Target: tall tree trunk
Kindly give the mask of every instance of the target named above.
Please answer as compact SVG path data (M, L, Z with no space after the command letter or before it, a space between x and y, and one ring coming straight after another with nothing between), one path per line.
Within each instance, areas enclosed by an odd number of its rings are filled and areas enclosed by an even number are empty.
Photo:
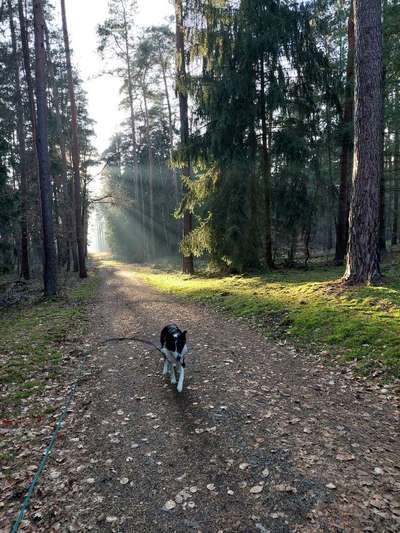
M399 197L400 181L399 177L400 171L400 138L399 131L397 128L394 135L394 154L392 166L393 166L393 214L392 235L391 239L392 245L397 245L399 237Z
M164 89L165 96L167 104L168 112L168 122L170 142L170 161L172 161L174 144L173 125L172 111L171 104L169 94L165 63L160 56L160 62L162 70ZM179 192L178 180L177 173L175 168L173 168L172 173L173 184L175 191L177 199L178 198Z
M20 28L21 39L23 55L23 59L28 95L32 132L35 169L37 169L38 165L36 147L36 112L34 96L34 86L32 77L30 55L28 36L24 11L23 0L18 0L18 8Z
M264 198L265 220L264 237L265 235L265 259L266 265L270 268L274 268L274 263L272 255L272 226L271 203L271 163L268 139L267 119L266 114L265 89L264 54L261 56L260 63L260 98L262 133L262 164L264 179ZM270 113L270 118L269 122L272 122L272 113Z
M27 169L29 184L32 191L30 206L30 226L31 248L32 252L31 257L32 266L38 256L37 251L42 248L42 238L41 231L42 219L40 201L39 165L38 161L37 144L36 103L35 102L34 93L35 89L31 66L31 55L29 43L29 37L26 22L23 0L18 0L18 12L24 71L29 105L29 114L31 126L32 140L32 159L31 163L27 160Z
M145 215L145 201L144 182L142 173L139 168L137 151L136 128L136 119L134 106L133 77L131 59L131 53L129 39L129 31L126 11L124 2L121 2L121 6L123 14L124 26L124 39L126 62L127 75L128 93L130 117L131 136L132 146L132 155L133 169L136 187L136 194L138 202L140 202L140 216L139 221L141 225L142 243L142 248L143 260L147 260L147 251L148 247Z
M257 163L257 140L254 121L249 125L248 144L248 161L247 170L249 177L249 217L248 224L246 224L243 249L244 253L244 262L243 267L246 269L259 268L259 249L258 212L258 197L257 174L256 161Z
M17 132L20 166L20 179L21 213L20 217L21 237L21 275L26 280L30 280L29 255L29 241L27 215L28 213L28 203L27 199L28 191L27 166L26 154L25 135L23 106L20 82L20 66L19 55L17 49L17 43L13 13L13 8L11 0L8 0L9 18L12 43L14 69L15 87L15 101L17 113Z
M62 259L62 264L66 264L69 271L70 265L69 255L72 251L73 265L73 271L78 273L79 269L76 237L76 232L74 212L73 194L69 194L67 153L64 131L64 120L61 111L60 95L56 80L56 75L55 66L52 60L50 42L48 29L46 25L45 32L48 62L48 71L49 83L52 89L53 108L55 113L56 121L57 140L60 148L61 158L61 173L59 187L60 193L62 190L62 206L60 206L60 214L62 222L62 234L63 238L62 247L64 255Z
M61 211L59 201L61 194L60 180L60 176L57 176L53 171L53 200L54 222L56 245L58 262L58 266L61 267L63 262L63 259L65 255L65 249L63 240L62 235L63 227L62 222L60 225L61 215Z
M44 21L42 0L33 0L36 67L36 90L37 112L37 151L38 157L43 233L44 263L43 275L44 277L44 290L47 297L54 296L57 292L57 261L54 237L53 209L52 204L52 191L50 175L50 162L48 148L48 116L46 86L46 55L44 43Z
M83 224L81 213L82 206L81 191L80 166L80 156L77 111L71 61L71 57L67 24L65 6L65 0L61 0L62 22L66 61L69 99L71 107L72 144L71 148L73 164L74 182L74 200L76 232L76 238L78 251L79 271L80 278L86 278L87 274L84 245Z
M342 265L345 259L347 250L349 227L349 214L351 190L351 175L353 148L354 88L354 51L355 47L354 24L354 0L352 0L348 22L348 47L345 96L344 107L342 121L342 143L340 161L340 182L338 212L338 216L336 230L336 240L335 261L337 265Z
M88 179L87 174L85 171L83 178L82 206L82 210L81 214L83 230L84 253L86 259L88 256L88 230L89 214L88 207L89 209L88 196Z
M184 33L183 8L182 0L175 0L176 32L176 87L179 99L180 119L180 127L181 147L182 151L186 150L185 157L185 164L183 168L183 173L185 177L189 178L191 173L190 160L187 150L189 141L188 102L186 78L185 56ZM191 232L193 227L192 214L186 210L183 217L183 238L187 237ZM184 274L194 274L193 255L186 256L183 254L182 269ZM187 188L183 185L183 194L187 193Z
M353 176L353 191L350 208L349 229L349 245L344 279L347 284L354 284L372 282L380 277L378 249L380 194L380 185L382 177L383 145L383 72L382 49L382 9L380 0L355 0L354 5L355 35L355 146Z
M386 188L384 170L384 161L382 156L382 169L380 183L380 188L379 195L380 199L379 206L379 221L378 244L378 256L380 260L386 251L386 219L385 214Z
M71 220L71 227L72 231L70 245L70 251L72 255L73 271L75 272L79 272L79 263L78 250L76 238L76 222L75 211L74 188L74 184L71 178L67 183L68 196L71 200L71 214L70 212Z
M142 82L142 92L144 105L145 119L145 131L148 153L148 166L149 188L149 193L150 233L150 247L149 245L150 256L153 257L155 249L154 214L154 160L153 149L151 144L150 131L149 115L148 111L146 87L145 76Z

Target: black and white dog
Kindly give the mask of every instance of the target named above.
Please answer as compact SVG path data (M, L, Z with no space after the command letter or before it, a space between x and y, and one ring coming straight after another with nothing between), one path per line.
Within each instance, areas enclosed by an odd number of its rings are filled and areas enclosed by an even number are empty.
M179 373L179 378L177 386L177 391L182 393L184 381L185 357L187 353L186 338L186 331L182 331L174 324L164 326L160 336L161 351L164 355L164 362L163 375L170 375L171 384L176 384L175 366Z

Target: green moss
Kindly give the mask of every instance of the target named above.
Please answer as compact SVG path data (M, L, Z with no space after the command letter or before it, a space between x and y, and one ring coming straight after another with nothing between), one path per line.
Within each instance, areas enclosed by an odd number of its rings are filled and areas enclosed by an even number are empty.
M340 278L342 271L338 268L315 267L307 271L283 271L257 276L237 276L211 277L204 274L191 277L169 272L138 268L130 272L158 289L212 305L229 311L239 317L255 318L262 324L267 335L274 338L290 336L291 341L305 347L312 345L316 349L329 350L329 362L343 362L356 360L358 370L365 375L380 369L388 378L400 377L400 269L398 263L384 267L384 285L340 290L333 282Z
M12 307L0 312L0 351L2 359L0 367L0 384L7 384L8 396L3 403L8 415L19 407L22 400L35 396L43 392L44 385L51 379L57 379L62 358L61 344L72 332L74 336L82 335L87 327L87 303L92 299L100 278L93 272L88 279L81 281L71 278L63 293L56 299Z

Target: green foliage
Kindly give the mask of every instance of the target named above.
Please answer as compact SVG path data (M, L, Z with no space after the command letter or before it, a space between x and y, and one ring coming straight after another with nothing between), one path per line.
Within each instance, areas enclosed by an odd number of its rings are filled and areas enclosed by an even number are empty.
M308 270L277 271L264 276L211 276L207 275L187 276L154 270L142 269L134 273L158 289L209 304L218 309L225 309L236 316L258 321L266 336L276 339L289 338L291 343L312 352L324 352L327 364L346 364L355 361L356 369L365 376L376 372L388 379L400 377L400 265L398 256L395 264L384 267L385 285L381 287L365 287L342 291L332 284L343 272L338 268L328 268L315 265Z
M35 148L31 124L31 113L26 72L23 57L20 23L17 2L13 0L10 13L7 1L2 3L0 11L0 218L0 272L11 271L16 275L21 265L21 248L22 240L21 221L26 218L28 230L28 254L31 273L36 276L42 268L42 228L38 180L36 172ZM59 15L50 3L45 2L46 22L46 43L48 66L47 70L49 145L52 188L54 204L53 210L60 264L67 264L67 234L66 213L71 207L65 188L71 188L72 170L70 165L71 117L65 68L65 53ZM90 181L88 170L96 161L91 139L93 132L93 124L87 113L87 103L81 80L75 73L74 79L78 112L78 121L81 152L81 166L82 190L86 192ZM25 12L28 35L31 72L34 72L35 63L32 30L32 3L27 2ZM18 116L22 117L25 148L25 165L22 160L17 129ZM16 63L13 52L10 25L12 20L16 38ZM65 187L61 145L65 146L67 162ZM26 166L26 197L24 202L22 190L22 168ZM20 77L21 95L17 91L15 80L16 66ZM82 203L82 211L86 213L90 204L86 193Z
M205 168L199 173L194 172L194 180L200 182L200 187L188 186L187 199L182 202L197 214L204 230L204 213L211 213L207 218L207 232L195 230L193 237L185 242L186 250L191 243L195 254L199 253L199 238L213 263L239 271L259 266L264 251L260 228L268 214L264 211L264 188L269 187L274 201L273 222L278 237L275 247L276 253L304 233L310 234L317 210L311 203L317 198L315 186L320 168L315 163L317 138L323 139L319 124L318 108L326 88L324 78L329 68L327 58L320 49L312 24L312 11L304 6L298 7L285 2L249 2L244 0L234 5L224 1L218 4L210 2L199 8L204 20L192 34L191 56L202 59L204 67L202 73L191 80L191 90L196 102L196 117L205 127L194 133L191 141L192 159ZM260 130L264 112L268 115L267 147L261 147ZM266 184L263 148L267 153L272 173L272 183ZM217 181L206 180L208 166L219 176ZM204 242L207 235L211 242Z

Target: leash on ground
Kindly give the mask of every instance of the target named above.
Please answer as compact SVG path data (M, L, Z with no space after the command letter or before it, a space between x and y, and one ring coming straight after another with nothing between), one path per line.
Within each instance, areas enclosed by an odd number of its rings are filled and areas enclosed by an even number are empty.
M138 342L154 347L164 358L166 357L169 362L174 365L175 365L176 362L174 358L173 360L170 355L167 354L169 353L164 353L157 345L150 341L145 339L142 339L134 336L132 337L113 337L105 339L101 344L104 344L108 342L132 341Z
M103 343L111 342L130 341L134 341L149 345L153 347L158 351L164 356L164 354L162 351L157 345L150 341L136 337L132 336L134 337L111 337L104 340Z
M71 384L70 389L66 397L62 411L59 416L41 460L20 507L17 517L10 530L10 533L17 533L20 527L30 503L34 490L47 464L50 455L58 435L63 426L71 403L74 398L80 377L89 352L82 353L82 359L78 369L75 381ZM134 341L143 343L153 347L164 355L160 348L150 341L136 337L116 337L114 338L108 338L99 344L104 344L108 342L121 341Z
M82 373L83 367L87 360L88 351L82 354L82 359L76 374L76 379L70 386L70 390L66 397L62 411L59 416L50 438L49 442L44 452L38 467L20 507L17 517L10 530L10 533L15 533L19 530L25 514L29 506L32 495L36 486L47 463L57 437L63 425L71 403L74 398L78 383Z

